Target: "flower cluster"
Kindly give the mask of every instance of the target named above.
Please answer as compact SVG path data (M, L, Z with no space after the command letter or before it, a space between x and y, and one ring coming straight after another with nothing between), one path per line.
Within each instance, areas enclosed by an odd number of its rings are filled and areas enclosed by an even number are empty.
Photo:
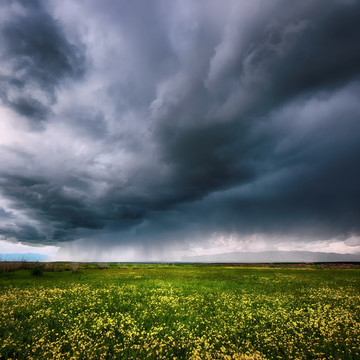
M10 280L0 277L0 359L225 359L360 359L359 341L360 335L360 301L359 270L338 270L257 269L211 268L178 266L173 268L157 268L89 270L81 273L64 275L56 274L37 279L29 278L25 283L21 277Z

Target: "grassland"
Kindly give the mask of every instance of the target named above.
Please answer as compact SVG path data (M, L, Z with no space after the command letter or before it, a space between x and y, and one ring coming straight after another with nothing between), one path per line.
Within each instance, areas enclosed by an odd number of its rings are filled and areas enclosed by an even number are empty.
M291 267L243 267L191 265L128 265L119 267L114 264L107 268L89 265L72 268L68 266L69 271L44 271L40 277L30 269L7 272L0 272L0 359L360 359L360 268L345 269L320 267L295 268Z

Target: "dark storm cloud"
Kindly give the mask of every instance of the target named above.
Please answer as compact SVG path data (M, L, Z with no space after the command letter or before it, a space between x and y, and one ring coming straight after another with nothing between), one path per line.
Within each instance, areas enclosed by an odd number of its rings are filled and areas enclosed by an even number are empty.
M14 1L5 3L12 4L12 8L8 7L8 17L2 20L0 26L2 51L1 58L3 66L0 78L0 96L4 104L31 121L40 122L45 119L56 99L56 89L65 78L80 78L84 73L84 53L82 48L69 42L59 23L48 13L41 1ZM7 8L2 4L3 10Z
M40 224L40 231L35 226L23 225L13 228L6 228L2 231L10 236L15 236L25 241L35 242L39 240L47 242L70 240L75 235L76 229L82 228L89 229L101 229L103 225L100 214L88 204L86 204L86 200L67 195L62 187L53 183L51 184L45 180L38 178L33 178L17 176L5 176L1 177L1 187L4 194L10 199L14 201L13 208L27 212L30 217L44 223L48 229L45 231ZM84 188L86 184L75 179L75 181L68 181L68 184L75 184Z
M243 39L242 51L231 62L222 64L221 73L216 66L219 61L216 55L212 60L212 69L218 70L210 73L209 83L220 90L210 90L216 91L218 97L227 99L220 106L219 116L224 116L232 120L261 116L294 97L304 95L310 95L314 92L333 90L359 78L360 70L359 62L360 56L359 47L354 45L360 33L360 27L357 19L360 13L360 3L333 2L329 7L323 2L312 3L305 2L294 6L284 5L278 8L278 13L267 14L267 19L254 19L262 22L257 24L257 29ZM236 41L231 44L235 47ZM217 73L222 75L219 79Z
M42 235L35 227L30 225L23 224L19 226L8 226L1 229L0 230L0 235L5 235L7 238L20 239L28 243L36 243L40 240L41 242L44 241L44 237Z
M278 87L282 94L295 94L299 92L308 91L321 88L330 89L340 86L345 82L353 80L358 78L360 74L360 51L359 47L355 45L360 33L360 26L358 21L360 14L360 3L354 3L351 5L338 3L340 4L324 8L317 10L322 12L321 16L310 18L311 23L304 33L297 41L293 50L286 58L286 62L285 66L279 66L276 70L280 73Z
M4 103L14 110L19 114L29 119L32 119L36 121L40 122L45 119L49 112L48 107L43 105L40 101L32 98L23 98L19 97L19 98L12 100L7 99L7 96L5 95Z
M250 37L246 40L247 45L233 66L227 69L227 77L237 81L239 90L245 73L250 67L248 91L255 92L254 98L230 113L230 119L225 123L203 126L201 119L195 117L192 124L183 130L174 125L172 121L162 123L159 131L165 159L173 169L173 184L178 192L179 200L198 199L214 191L237 185L253 183L260 187L264 183L265 190L250 189L246 194L233 195L235 199L219 200L215 206L195 207L194 215L202 224L211 213L218 227L230 231L276 231L295 229L298 233L305 224L311 226L310 232L320 226L319 232L334 233L344 233L359 232L358 225L360 216L358 182L360 175L356 165L360 159L360 149L358 142L360 112L356 105L349 111L346 97L333 114L328 114L321 127L315 125L320 115L315 112L304 115L302 121L313 123L313 133L304 133L302 141L296 141L293 132L301 131L301 126L291 126L296 110L279 127L271 112L299 101L299 107L318 97L335 101L328 93L339 91L349 82L357 81L360 71L360 48L354 44L360 35L360 26L357 20L360 9L360 4L342 4L338 3L321 11L321 6L315 6L302 14L290 14L287 18L285 5L284 13L277 19L275 14L268 22L261 25L263 30L255 40ZM292 147L279 153L276 148L286 137L295 139ZM277 177L271 185L262 179L272 173ZM359 90L359 86L352 86L349 91L356 94ZM261 72L262 79L255 77L256 72ZM240 95L237 100L240 104L243 100ZM265 125L266 131L257 130ZM175 115L182 116L181 110ZM217 84L225 80L220 78Z
M154 242L197 235L204 237L214 232L248 234L256 233L285 234L323 238L345 237L360 233L359 171L360 147L358 139L360 132L360 48L357 44L360 34L360 4L356 1L308 1L289 5L286 1L217 3L155 2L140 5L136 2L90 2L83 7L86 26L82 36L92 63L86 83L77 82L75 87L61 93L53 120L39 151L35 151L30 166L5 163L2 172L1 193L17 211L23 210L27 219L36 221L37 225L20 223L14 228L3 226L2 234L24 241L60 242L82 237L106 238L106 232L119 233L118 238ZM45 119L54 103L57 91L66 77L79 81L84 71L84 53L67 39L67 30L76 28L69 15L73 3L56 4L45 11L41 2L24 3L21 14L14 15L2 25L3 56L11 71L2 77L1 98L5 104L27 118ZM32 88L45 90L37 97L29 95ZM64 22L54 20L55 12Z
M360 158L360 147L358 141L360 112L357 104L358 100L356 95L348 95L357 93L358 85L344 91L343 96L333 94L332 98L316 101L310 106L303 101L295 104L283 113L277 112L267 118L265 123L258 122L258 129L254 130L263 140L257 148L257 156L253 156L257 175L253 181L210 196L201 203L186 206L184 213L193 218L201 217L199 222L206 221L211 231L238 232L248 234L259 232L271 234L285 233L289 235L295 233L304 236L315 236L319 238L330 238L334 236L347 237L360 231L359 225L360 211L359 201L360 193L357 186L360 176L357 164ZM340 98L337 105L330 105L336 101L336 97Z

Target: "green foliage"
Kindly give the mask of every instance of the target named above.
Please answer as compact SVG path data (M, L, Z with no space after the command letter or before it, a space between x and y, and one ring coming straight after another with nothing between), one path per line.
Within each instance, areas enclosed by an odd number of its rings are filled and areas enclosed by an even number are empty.
M81 359L280 359L359 359L360 355L358 340L360 336L360 269L239 267L177 266L136 264L136 270L129 264L117 268L117 264L101 270L91 265L81 264L82 272L49 272L35 281L28 271L24 270L0 274L0 359L16 358L23 359Z
M41 266L34 266L34 267L30 269L32 275L35 276L42 276L43 274L43 270Z

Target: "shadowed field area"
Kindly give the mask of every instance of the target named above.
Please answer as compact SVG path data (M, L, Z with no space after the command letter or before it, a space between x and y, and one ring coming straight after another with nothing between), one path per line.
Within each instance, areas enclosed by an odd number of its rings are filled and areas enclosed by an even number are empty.
M307 267L256 267L188 265L132 264L57 264L52 267L43 267L36 271L32 268L0 272L0 359L236 359L360 359L360 267L336 268L315 266Z

